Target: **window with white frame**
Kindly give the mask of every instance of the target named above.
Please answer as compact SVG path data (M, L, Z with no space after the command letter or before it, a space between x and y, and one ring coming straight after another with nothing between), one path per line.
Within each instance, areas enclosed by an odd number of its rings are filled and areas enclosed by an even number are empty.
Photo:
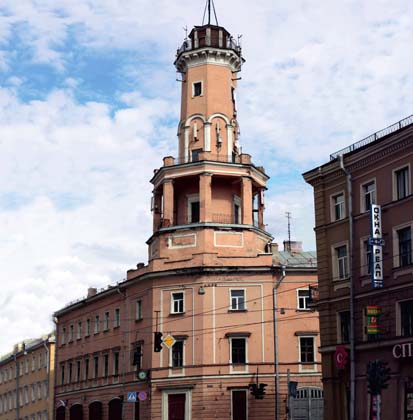
M104 323L103 327L104 331L105 331L109 330L110 316L110 315L109 311L108 311L104 313Z
M361 211L365 211L363 212L369 211L371 204L375 204L376 202L376 186L375 181L371 181L362 185L362 207Z
M114 376L118 376L119 374L119 351L115 351L114 353L113 351L113 374Z
M171 356L171 364L172 368L182 368L184 365L184 341L182 340L177 340L173 346L172 345Z
M77 339L81 339L82 335L82 323L80 320L77 325Z
M300 310L308 310L311 308L309 307L310 301L310 292L309 288L305 288L307 289L298 289L297 292L297 309Z
M231 364L246 364L247 362L247 338L245 337L231 337L230 340Z
M39 381L39 383L37 383L37 398L40 400L42 397L42 385Z
M137 299L136 304L136 316L135 314L136 320L141 320L143 319L142 308L142 299Z
M103 377L107 377L109 374L109 356L108 354L104 354L103 357Z
M61 345L65 345L66 343L66 328L64 327L62 328L61 337Z
M76 382L80 382L81 380L81 361L79 360L77 361L76 362Z
M348 262L348 256L347 245L341 245L333 248L333 280L340 280L348 278L349 273Z
M97 355L93 357L94 362L93 371L93 376L94 378L98 378L99 374L99 356Z
M332 221L337 221L342 219L345 218L345 204L344 193L340 193L332 196Z
M362 260L363 264L362 269L362 273L366 274L367 275L371 274L372 264L372 252L371 247L368 242L368 240L364 240L363 243L363 258Z
M184 293L182 292L174 292L172 293L171 294L171 313L175 314L184 313Z
M33 353L32 358L31 370L34 371L36 367L36 357Z
M95 318L94 328L94 332L95 334L99 333L100 329L100 322L99 315L96 315Z
M120 308L116 308L114 312L114 328L116 328L120 326Z
M73 380L73 363L71 362L69 362L68 367L68 380L69 384L71 384Z
M89 317L87 320L86 318L86 328L85 335L86 337L90 336L91 328L91 321Z
M406 197L410 194L410 190L409 169L409 165L394 171L394 183L393 181L394 189L394 200L400 200Z
M60 385L63 385L65 382L65 366L66 365L62 364L60 366Z
M300 363L314 363L315 361L315 337L313 336L300 336L299 338L300 356L300 360L299 358Z
M72 342L74 338L74 325L70 325L69 328L69 342Z
M245 299L245 290L243 289L231 289L230 292L230 309L234 311L241 311L246 310Z

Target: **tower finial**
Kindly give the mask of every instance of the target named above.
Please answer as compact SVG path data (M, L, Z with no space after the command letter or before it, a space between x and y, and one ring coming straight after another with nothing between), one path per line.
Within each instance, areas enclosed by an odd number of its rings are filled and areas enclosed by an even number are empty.
M215 5L213 0L207 0L206 3L204 11L202 25L204 25L206 13L208 12L208 20L207 24L210 25L211 23L211 10L213 11L215 19L216 25L219 26L216 13ZM212 5L212 10L211 8Z

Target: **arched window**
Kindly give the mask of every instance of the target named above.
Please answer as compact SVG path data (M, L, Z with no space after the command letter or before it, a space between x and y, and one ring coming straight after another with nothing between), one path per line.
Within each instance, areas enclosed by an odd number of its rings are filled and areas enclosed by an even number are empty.
M89 406L89 420L102 420L102 403L99 401L93 401Z
M61 406L57 408L56 415L56 420L65 420L65 407L63 406Z
M70 409L70 420L83 420L83 409L82 405L78 404L74 404Z
M109 415L108 420L121 420L122 418L122 403L120 399L118 398L114 398L116 399L112 399L109 403Z

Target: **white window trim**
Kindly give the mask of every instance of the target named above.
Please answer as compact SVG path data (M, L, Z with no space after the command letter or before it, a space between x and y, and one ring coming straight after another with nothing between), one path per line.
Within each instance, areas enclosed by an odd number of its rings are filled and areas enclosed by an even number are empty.
M168 420L168 396L171 394L185 394L185 420L192 420L192 389L177 389L175 390L162 390L162 420Z
M305 335L300 335L296 338L298 338L298 354L299 372L313 372L317 371L317 356L316 335L312 334L307 334ZM301 359L301 338L312 338L313 340L313 344L314 362L302 362ZM311 364L313 364L312 368L310 368Z
M82 321L78 321L77 324L77 331L76 336L78 340L82 338Z
M230 297L229 310L232 311L236 312L243 311L247 311L246 296L246 289L244 288L230 288L229 291L229 299ZM232 291L243 291L244 293L244 308L242 309L236 309L232 308Z
M234 412L233 405L233 392L236 391L244 391L246 394L246 420L248 420L249 409L249 405L248 390L244 388L233 388L235 389L231 389L231 420L233 420L233 410Z
M393 169L392 172L392 195L393 201L398 201L397 192L397 183L396 172L402 169L407 167L408 169L408 187L407 196L411 194L412 188L412 177L411 166L409 162L404 164L403 164L398 167Z
M401 309L400 304L404 302L413 300L413 298L410 297L410 298L399 300L396 302L395 303L396 324L396 337L402 337L401 332Z
M348 241L344 241L342 242L336 243L331 246L332 268L332 278L333 282L339 282L343 281L348 280L350 275L349 258L349 246ZM347 252L347 269L348 273L347 277L341 278L339 278L339 273L338 260L336 256L336 249L343 246L346 246Z
M410 268L408 267L401 267L399 264L399 253L400 255L399 246L398 231L405 228L410 227L411 229L411 238L413 242L413 221L410 221L403 224L401 224L392 228L393 252L393 268L406 268L410 270ZM413 253L413 245L412 247L412 255ZM413 262L413 254L411 257Z
M191 195L187 195L187 223L193 223L191 222L192 218L192 209L191 204L195 202L200 202L199 194L189 194Z
M370 210L369 208L365 208L365 198L364 187L368 184L374 183L375 189L374 188L375 194L375 203L372 204L377 204L377 185L376 178L372 178L372 179L367 180L360 184L360 213L364 213L369 211Z
M249 365L248 366L249 361L248 356L248 337L239 337L233 336L235 337L229 337L229 356L230 374L240 374L247 373ZM244 370L236 369L235 370L232 361L232 340L234 339L243 339L245 343L245 359ZM242 366L244 364L235 364L238 368Z
M94 322L94 334L96 334L100 332L100 321L101 323L100 317L99 315L95 315Z
M120 308L118 307L114 309L114 317L113 324L114 328L116 328L120 327L121 323L121 315ZM119 314L118 319L117 317L117 313Z
M309 294L307 299L309 300L310 298L309 288L308 287L306 288L299 288L296 290L297 306L297 311L311 311L311 308L308 307L304 308L300 308L299 305L299 299L300 299L299 295L299 291L307 291Z
M192 98L198 97L202 97L204 94L204 85L202 80L199 80L192 82ZM196 83L201 83L201 94L196 96L195 95L195 84L198 84Z
M330 220L332 223L335 222L342 220L346 218L346 199L345 190L340 190L342 191L337 191L330 195L330 201L329 199L330 205ZM343 214L341 218L336 220L335 215L335 205L334 198L338 196L343 194L343 200L344 198L343 205Z
M110 327L110 313L109 311L105 311L104 315L103 324L103 331L108 331Z
M170 314L184 314L185 312L185 290L175 290L170 293ZM177 293L182 293L183 295L183 310L178 312L175 312L174 309L174 302L175 302L174 298L174 294L179 294Z
M173 367L172 364L172 353L173 345L169 350L169 356L168 354L169 362L168 360L169 366L169 375L170 377L183 376L185 375L185 370L186 350L186 340L184 339L178 339L177 342L182 342L182 353L183 351L182 358L183 366L181 367Z

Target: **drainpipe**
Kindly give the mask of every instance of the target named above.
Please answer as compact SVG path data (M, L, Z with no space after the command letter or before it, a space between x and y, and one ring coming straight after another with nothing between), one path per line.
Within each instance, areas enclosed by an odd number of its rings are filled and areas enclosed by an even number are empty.
M275 384L276 388L275 397L275 404L276 414L275 419L278 420L280 419L280 413L279 390L279 369L278 346L278 320L277 315L278 311L277 304L277 295L276 297L277 290L281 283L284 279L286 275L286 268L283 264L281 267L281 277L277 280L275 285L273 289L273 313L274 321L273 325L274 333L274 352L275 374Z
M349 226L349 270L350 292L349 301L350 317L350 416L350 420L355 420L355 397L356 393L355 370L355 319L354 296L353 265L353 219L352 196L352 177L349 171L345 168L344 163L343 155L339 155L339 161L340 167L343 171L346 177L347 187L347 194Z
M123 391L122 395L125 396L125 377L127 365L127 359L126 361L127 356L126 343L127 342L126 338L127 330L128 326L126 325L128 318L128 305L127 296L126 292L122 292L119 286L116 291L123 299L123 321L121 313L120 319L122 326L122 345L121 349L122 353L122 387ZM121 420L125 419L124 401L123 399L122 404Z

